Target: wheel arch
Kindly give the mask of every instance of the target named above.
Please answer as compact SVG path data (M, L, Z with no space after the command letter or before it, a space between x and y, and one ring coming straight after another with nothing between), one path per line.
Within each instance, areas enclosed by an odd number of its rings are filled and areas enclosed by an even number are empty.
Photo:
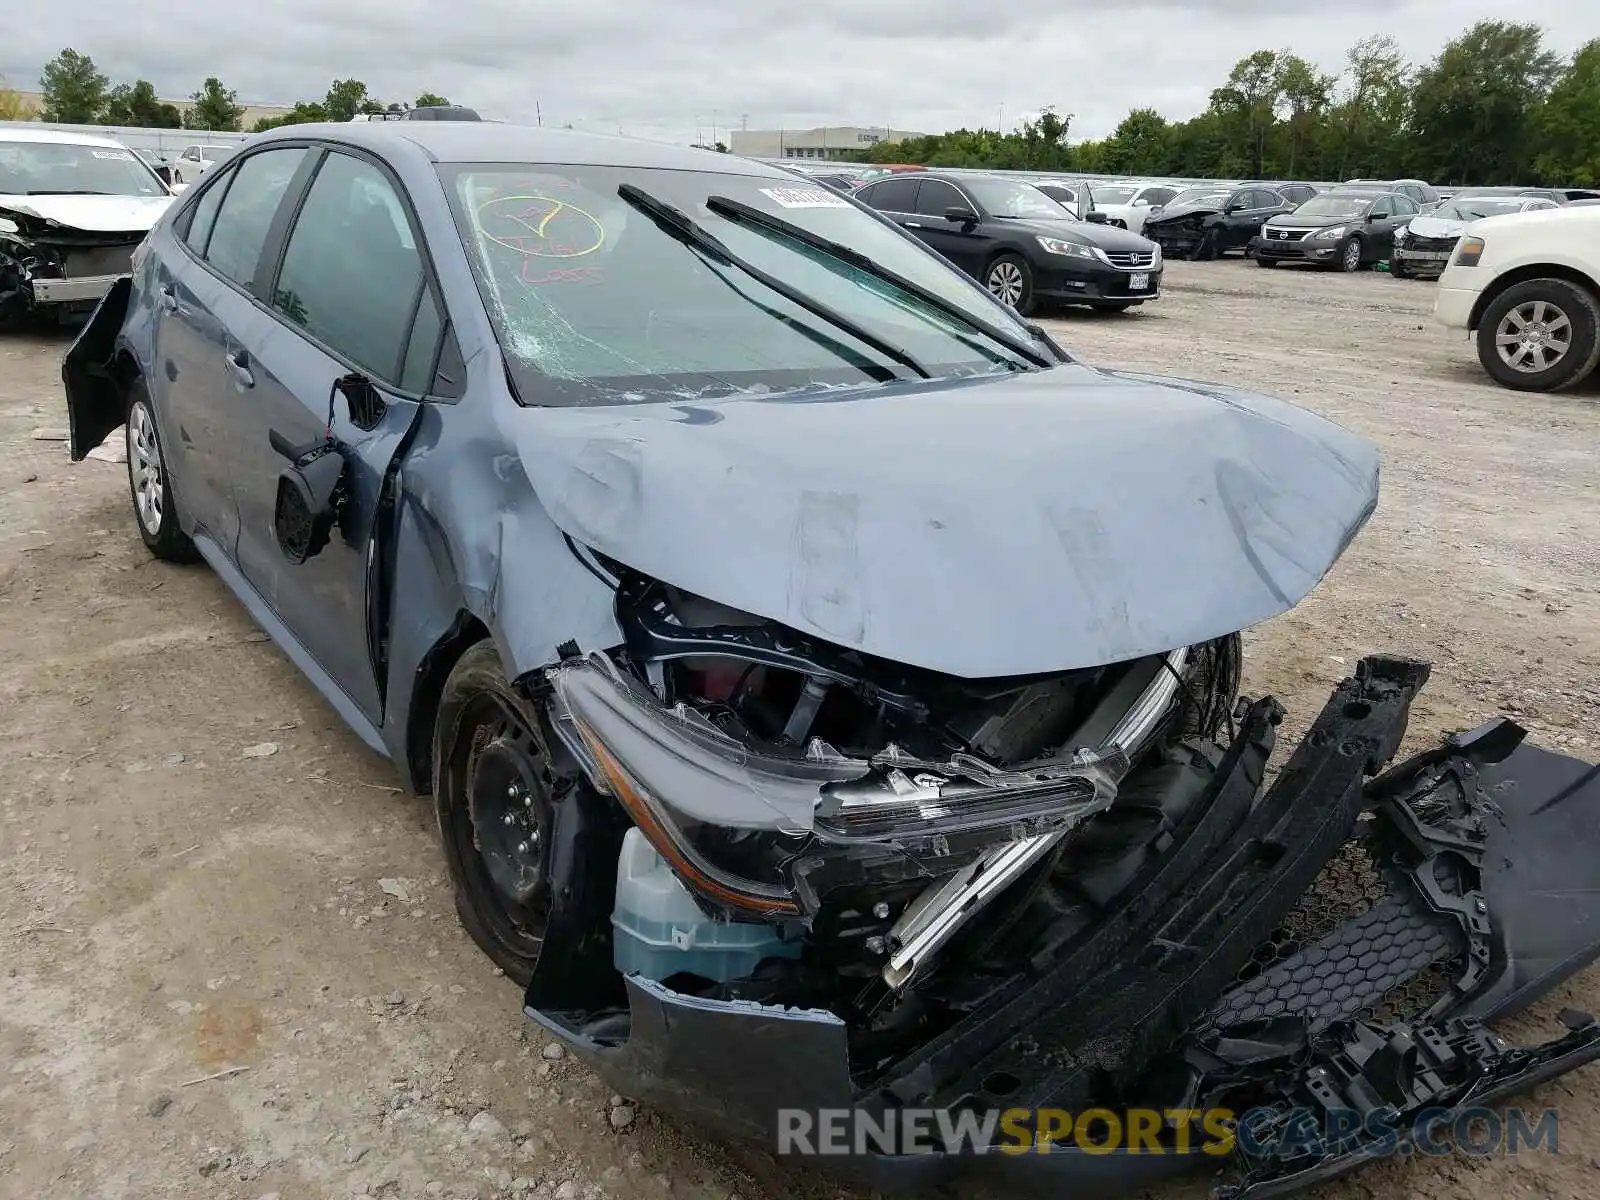
M1512 269L1499 276L1487 286L1475 301L1468 320L1468 329L1473 332L1478 329L1483 313L1502 294L1512 286L1539 279L1557 279L1583 288L1600 307L1600 284L1586 273L1566 265L1549 263L1535 263Z
M490 630L482 621L466 610L460 610L448 629L423 654L414 671L410 703L406 712L404 740L404 769L410 789L421 796L433 791L433 747L434 731L444 684L463 655L473 646L491 639Z

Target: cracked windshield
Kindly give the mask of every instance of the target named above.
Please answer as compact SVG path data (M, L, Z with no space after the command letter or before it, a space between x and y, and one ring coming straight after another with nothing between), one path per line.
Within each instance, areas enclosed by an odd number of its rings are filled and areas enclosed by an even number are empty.
M505 351L520 398L529 405L600 405L850 387L918 376L905 357L931 377L963 377L1022 369L1027 365L1011 348L885 281L785 235L721 217L705 208L708 197L725 197L862 253L1012 341L1039 348L1022 325L971 282L844 198L806 180L676 171L619 170L602 166L441 167L475 273ZM735 256L803 295L812 310L711 251L689 245L617 193L624 181L678 210Z

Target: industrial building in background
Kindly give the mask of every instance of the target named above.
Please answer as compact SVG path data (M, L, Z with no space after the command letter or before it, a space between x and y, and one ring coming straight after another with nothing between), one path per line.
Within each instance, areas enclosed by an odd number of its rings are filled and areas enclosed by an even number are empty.
M805 130L762 130L734 129L730 131L730 149L732 153L748 157L781 159L785 158L836 159L842 152L866 150L879 143L928 136L917 132L887 127L863 127L843 126L814 128Z

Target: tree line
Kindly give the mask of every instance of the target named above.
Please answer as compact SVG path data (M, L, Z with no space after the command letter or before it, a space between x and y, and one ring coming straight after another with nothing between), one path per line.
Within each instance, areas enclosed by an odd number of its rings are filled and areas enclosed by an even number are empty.
M0 85L0 120L38 119L46 122L240 132L245 110L234 92L212 75L191 96L187 109L159 100L153 84L144 79L113 85L90 57L68 47L43 67L39 83L42 102L37 111L24 111L19 94ZM259 132L282 125L318 121L347 121L358 115L402 112L409 106L403 102L385 103L370 95L364 82L353 79L334 80L323 99L297 102L286 114L257 120L249 131ZM416 98L416 106L447 104L447 99L426 91Z
M1547 50L1539 25L1483 20L1453 39L1428 64L1409 64L1392 37L1368 36L1350 48L1341 74L1324 74L1290 50L1259 50L1239 60L1200 115L1174 122L1149 107L1133 109L1104 140L1069 143L1070 117L1050 108L1010 132L968 129L880 144L853 155L863 161L1057 172L1210 178L1342 180L1354 177L1418 178L1445 185L1537 184L1580 187L1600 185L1600 38L1589 42L1567 60Z

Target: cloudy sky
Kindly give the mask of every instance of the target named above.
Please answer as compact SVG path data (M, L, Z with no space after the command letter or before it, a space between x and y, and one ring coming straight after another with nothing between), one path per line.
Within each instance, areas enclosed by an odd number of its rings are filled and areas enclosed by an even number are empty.
M412 99L425 88L504 120L534 120L536 102L546 123L684 142L748 122L750 129L855 123L925 131L1015 122L1046 104L1073 115L1073 137L1103 137L1131 107L1149 105L1179 120L1196 113L1236 59L1256 48L1291 48L1331 72L1340 68L1347 43L1365 32L1389 32L1415 61L1424 61L1479 16L1539 20L1552 48L1565 54L1598 31L1593 0L1546 0L1536 5L1489 0L1351 0L1332 7L1277 0L832 0L593 0L553 5L521 0L267 0L201 5L173 0L3 0L5 35L0 41L0 73L13 88L34 89L41 66L64 46L90 55L113 82L148 77L164 97L187 95L214 73L246 103L284 103L321 96L334 77L359 77L383 100Z

